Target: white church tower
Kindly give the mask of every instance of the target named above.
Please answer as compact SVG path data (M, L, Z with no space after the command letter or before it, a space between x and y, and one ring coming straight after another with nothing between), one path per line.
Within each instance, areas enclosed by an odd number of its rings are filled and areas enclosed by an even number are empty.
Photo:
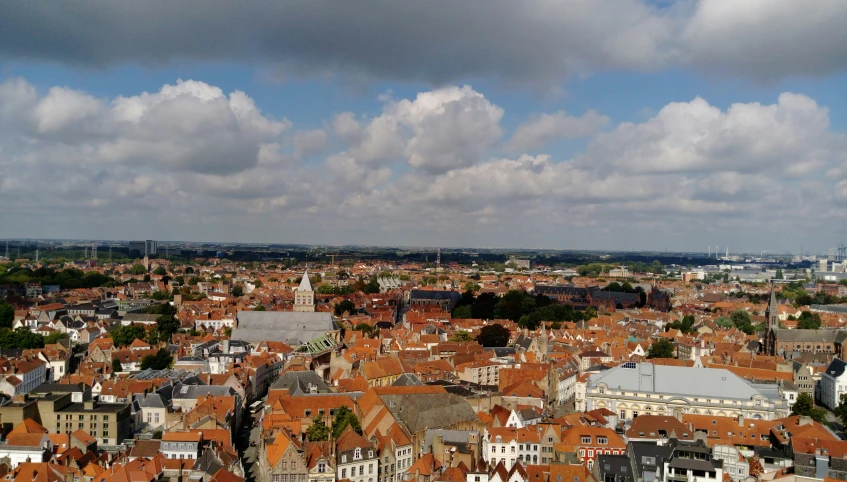
M315 293L311 284L307 269L303 276L299 286L296 291L295 294L294 312L315 312Z

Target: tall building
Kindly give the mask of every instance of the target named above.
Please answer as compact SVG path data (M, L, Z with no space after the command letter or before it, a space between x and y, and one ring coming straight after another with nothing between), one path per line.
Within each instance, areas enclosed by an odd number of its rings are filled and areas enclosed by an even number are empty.
M148 240L144 241L133 241L129 242L128 246L130 253L133 251L138 251L142 257L145 256L153 256L157 255L158 249L158 242L153 240Z
M309 278L308 271L306 270L303 276L300 284L295 294L294 312L315 312L315 291L314 291Z

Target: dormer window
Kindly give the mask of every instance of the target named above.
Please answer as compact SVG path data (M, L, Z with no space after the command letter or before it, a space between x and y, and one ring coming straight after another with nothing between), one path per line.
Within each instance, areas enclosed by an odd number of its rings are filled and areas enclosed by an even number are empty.
M357 447L354 452L354 460L358 460L361 459L361 448L359 448Z

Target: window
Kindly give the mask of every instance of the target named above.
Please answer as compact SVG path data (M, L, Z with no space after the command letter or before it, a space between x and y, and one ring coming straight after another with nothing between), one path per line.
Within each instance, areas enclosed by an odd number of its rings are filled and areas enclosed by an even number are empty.
M311 415L311 411L310 409L306 409L305 412L305 417L310 417Z
M581 436L581 440L580 438L581 443L586 444L590 444L591 442L591 437L589 436Z
M359 468L359 474L360 476L364 475L364 465L360 465Z
M496 447L494 446L491 447L491 452L496 454Z
M341 471L341 478L343 479L347 477L347 469L345 468L344 467ZM344 458L343 456L342 458Z
M601 445L605 445L608 444L608 438L606 437L597 437L597 443Z
M513 444L511 447L511 450L510 450L513 455L515 452L515 447Z
M501 454L505 454L506 452L506 448L507 447L503 446L501 448Z
M357 447L354 452L354 457L353 455L354 460L358 460L361 459L361 448Z

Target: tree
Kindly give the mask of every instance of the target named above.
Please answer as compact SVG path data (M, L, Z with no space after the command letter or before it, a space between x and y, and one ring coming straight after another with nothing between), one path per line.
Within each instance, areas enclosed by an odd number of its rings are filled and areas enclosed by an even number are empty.
M674 358L674 354L675 348L672 342L669 339L663 338L654 342L648 349L646 358L650 359L657 358Z
M236 285L232 287L231 291L231 295L234 297L242 297L244 294L243 287L240 285Z
M751 318L749 314L746 310L737 310L730 315L730 318L737 327L745 324L749 324L751 322Z
M167 270L163 266L159 266L153 270L152 273L160 276L163 276L167 274Z
M797 398L792 408L792 415L807 416L820 423L824 423L826 420L827 411L820 407L815 407L813 397L807 393L801 393Z
M729 317L721 316L715 320L715 324L720 327L725 328L731 328L735 326L733 322Z
M783 273L782 269L777 269L774 278L780 280L784 279Z
M481 286L478 284L468 281L465 285L465 290L468 291L476 292L480 290Z
M844 427L847 427L847 394L842 394L840 398L839 403L835 409L834 413Z
M361 435L362 431L359 420L351 410L345 406L340 406L336 411L332 426L333 439L338 439L348 425L352 427L354 431Z
M147 273L147 269L141 264L136 263L132 265L130 269L130 273L134 275L142 275Z
M307 430L307 434L309 441L313 442L324 441L328 441L329 429L321 416L315 416L312 421L311 426Z
M463 306L459 306L455 308L452 314L452 318L461 319L468 319L472 317L472 305L465 305Z
M40 348L44 347L44 337L37 333L32 332L26 328L22 327L13 331L7 328L0 329L0 348L12 348L27 349Z
M10 328L13 326L14 316L14 307L8 303L3 300L0 304L0 328Z
M485 326L481 329L479 334L475 340L484 347L503 347L507 345L509 341L510 331L501 324L493 324Z
M130 345L135 339L144 339L146 334L144 328L139 325L129 324L131 325L121 326L114 329L109 333L114 343L118 347Z
M254 311L266 311L266 309L262 304L258 304L253 310Z
M122 372L123 370L122 364L118 358L114 358L112 361L112 366L113 372L117 373L118 372Z
M46 337L45 336L44 341L45 345L57 343L59 340L64 340L69 339L69 334L55 331Z
M354 313L356 308L354 303L350 300L345 299L336 305L334 309L335 316L341 316L345 312Z
M380 293L380 288L376 276L372 276L370 280L364 287L362 291L367 294L373 294Z
M819 314L810 312L805 310L799 317L797 327L799 329L812 329L816 330L820 328L821 324L821 319Z
M141 369L144 370L149 369L158 370L162 370L170 367L173 358L166 349L161 349L154 355L148 355L143 358L141 364Z
M461 330L457 330L449 337L449 341L456 342L464 342L474 340L471 336L467 331Z

